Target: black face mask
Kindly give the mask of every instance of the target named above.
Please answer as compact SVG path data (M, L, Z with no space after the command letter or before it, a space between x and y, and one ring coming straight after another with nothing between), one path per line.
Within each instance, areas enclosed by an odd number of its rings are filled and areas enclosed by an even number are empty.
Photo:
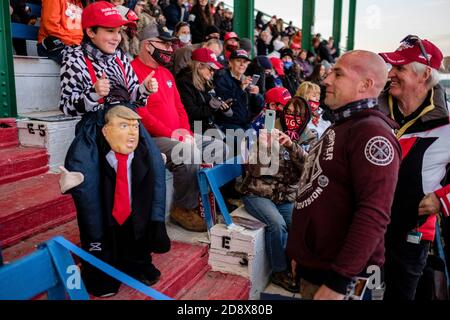
M148 52L154 60L159 64L163 66L166 66L171 64L172 60L172 56L173 52L160 49L156 48L152 43L149 43L153 46L154 50L153 53Z

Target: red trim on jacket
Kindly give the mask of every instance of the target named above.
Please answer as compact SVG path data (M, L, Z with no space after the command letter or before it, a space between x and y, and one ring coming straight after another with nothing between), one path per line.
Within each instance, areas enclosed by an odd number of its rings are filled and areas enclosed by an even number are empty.
M436 196L439 198L440 202L441 202L442 212L445 217L449 217L450 215L450 184L449 184L440 189L435 191Z

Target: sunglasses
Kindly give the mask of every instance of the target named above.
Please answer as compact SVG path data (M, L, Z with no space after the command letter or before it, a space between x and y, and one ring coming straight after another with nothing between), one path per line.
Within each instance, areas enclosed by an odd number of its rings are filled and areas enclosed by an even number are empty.
M430 66L430 60L429 60L427 52L424 47L422 41L418 36L414 35L408 35L408 36L404 38L401 42L411 46L413 46L418 43L421 53L426 60L427 61L427 65Z
M167 42L161 41L152 40L147 42L152 45L154 47L153 43L159 43L163 45L164 45L165 49L167 49L167 50L171 48L172 47L172 43L171 42Z

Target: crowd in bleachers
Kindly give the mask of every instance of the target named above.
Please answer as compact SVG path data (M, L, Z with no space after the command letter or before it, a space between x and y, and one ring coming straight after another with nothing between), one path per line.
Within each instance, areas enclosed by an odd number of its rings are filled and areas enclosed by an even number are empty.
M332 38L324 41L319 33L313 37L310 51L302 47L302 32L273 15L267 22L260 11L255 17L255 39L247 39L233 31L233 11L214 0L129 0L98 1L92 4L78 0L43 0L37 44L38 54L52 59L61 65L61 110L68 115L82 116L66 159L67 170L84 173L85 181L71 192L76 204L82 245L86 250L105 243L108 251L118 245L119 255L111 257L97 252L100 258L130 273L150 285L157 282L161 273L152 265L148 252L166 252L170 248L164 224L164 168L160 153L165 155L165 167L174 174L174 193L170 216L173 221L190 231L206 231L206 224L200 213L197 173L202 161L215 164L238 154L240 147L236 135L229 137L227 132L250 131L255 135L246 141L248 156L240 192L248 212L266 223L266 246L272 270L271 281L290 291L299 292L297 269L303 271L302 285L314 289L314 299L342 299L355 278L370 263L382 266L384 259L384 237L389 221L392 200L393 218L398 218L403 204L411 202L409 194L395 189L401 159L399 140L409 133L425 132L441 125L448 129L448 109L436 75L442 62L442 54L436 46L416 36L406 36L397 52L382 54L358 50L337 59L339 51ZM415 182L418 189L413 207L404 206L412 215L412 225L390 224L387 249L390 289L403 282L412 285L406 290L402 283L391 296L413 298L434 235L435 215L443 206L448 217L449 184L436 181L430 189L422 190L422 180L410 181L411 177L420 176L415 165L408 172L400 170L399 180L408 191ZM125 180L123 196L134 199L131 212L129 198L125 217L117 220L112 207L103 215L101 192L104 169L117 167L113 152L103 138L106 112L119 105L135 110L130 119L140 134L139 147L130 151L131 157L144 157L154 176L148 178L146 188L127 188L137 181ZM280 170L273 172L255 155L253 146L269 145L272 138L279 142L276 162ZM32 25L37 19L31 15L23 1L10 1L13 20ZM117 292L117 284L108 287L94 271L87 285L101 295ZM418 159L427 155L415 149L416 137L401 144L405 152L419 152ZM438 175L448 173L448 155L440 161L439 173L429 179L434 181ZM227 199L237 196L234 186L224 186L222 192ZM402 255L412 252L410 245L421 245L416 256L407 261ZM317 241L317 255L308 251L306 240ZM291 265L286 255L287 233L293 224L287 251L296 262ZM151 246L134 236L151 232ZM127 172L128 150L121 169ZM103 232L117 234L108 239L102 238ZM392 65L389 84L386 62ZM417 206L427 219L417 218ZM400 282L394 275L408 276ZM438 154L445 154L446 146L442 146ZM136 247L132 254L123 248ZM210 149L209 157L201 151ZM137 218L126 220L131 213ZM395 247L397 242L407 247Z
M172 220L191 231L206 231L206 223L199 213L198 190L196 175L199 165L194 156L208 147L214 146L215 153L211 159L201 159L208 163L218 163L238 153L238 148L230 150L224 143L226 130L253 129L257 132L265 126L266 109L275 112L281 141L286 146L283 157L299 158L296 162L282 157L283 168L274 179L279 182L264 181L258 188L260 177L249 175L240 192L248 195L277 190L278 197L267 200L278 202L289 217L292 210L292 198L296 188L289 186L282 192L278 191L289 178L293 185L299 177L302 153L316 141L330 123L324 119L320 102L322 82L333 61L332 53L326 42L316 36L314 43L320 41L316 51L310 52L301 48L301 32L290 24L286 27L275 15L267 23L259 12L255 21L255 39L247 39L233 31L233 12L221 2L203 0L193 1L173 0L169 1L141 0L135 1L111 0L111 6L116 8L123 22L112 19L115 14L106 3L93 10L85 0L55 1L43 0L37 44L37 53L61 64L61 110L66 114L83 116L66 159L67 170L84 173L85 181L73 194L82 233L82 246L89 250L90 243L103 241L97 238L102 232L85 231L85 224L92 225L92 212L99 211L96 189L96 168L104 162L98 156L80 161L87 154L95 155L102 152L96 127L103 122L104 112L98 106L132 102L144 107L136 110L152 140L149 145L156 146L167 158L166 166L174 175L174 193L170 216ZM273 280L289 289L290 282L283 256L284 242L278 244L276 261L270 260L276 276ZM13 21L34 25L37 19L31 15L24 1L11 1ZM113 291L99 274L86 277L87 285L101 296L104 291ZM174 159L174 149L186 146L192 150L192 159ZM152 282L159 277L158 271L152 268L141 280ZM155 180L154 194L146 199L154 204L162 199ZM227 198L236 196L236 191L232 185L223 188ZM248 206L257 205L261 197L245 198ZM204 135L207 129L217 130L216 138ZM17 53L21 53L20 43L15 43ZM174 132L179 135L179 142L173 139ZM250 210L255 216L260 217L262 213ZM120 233L132 227L127 223ZM158 157L152 153L156 166ZM145 265L152 266L146 257ZM143 134L142 140L151 139Z

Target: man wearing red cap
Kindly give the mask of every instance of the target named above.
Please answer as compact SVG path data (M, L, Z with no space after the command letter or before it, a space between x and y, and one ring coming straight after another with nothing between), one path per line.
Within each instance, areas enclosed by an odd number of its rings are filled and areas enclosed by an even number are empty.
M138 35L140 42L140 55L131 63L140 81L144 80L149 74L153 74L159 83L158 92L150 96L147 102L146 108L140 108L138 112L146 129L152 136L160 151L168 157L166 167L173 173L174 181L174 191L173 204L170 214L171 220L177 223L186 229L192 231L201 232L206 231L206 224L204 220L198 213L199 190L196 176L202 159L202 150L212 143L198 134L193 133L190 126L189 119L179 93L174 77L165 66L171 62L172 52L171 42L175 39L155 24L151 24L143 29ZM222 144L213 149L222 155L223 149Z
M392 65L389 75L390 81L386 91L379 98L381 110L397 122L400 128L396 133L403 151L403 159L400 169L399 178L392 209L391 223L386 234L386 255L385 274L386 286L385 299L411 300L415 298L417 286L427 261L428 252L435 237L436 214L441 211L445 217L449 217L450 179L448 172L450 161L450 132L449 115L444 92L439 83L439 70L443 57L441 51L429 41L411 35L403 39L399 48L394 52L380 54L386 62Z
M240 49L240 44L239 42L240 40L238 36L235 32L227 32L224 37L224 61L219 61L226 67L228 67L228 64L231 54L232 53L237 50Z

